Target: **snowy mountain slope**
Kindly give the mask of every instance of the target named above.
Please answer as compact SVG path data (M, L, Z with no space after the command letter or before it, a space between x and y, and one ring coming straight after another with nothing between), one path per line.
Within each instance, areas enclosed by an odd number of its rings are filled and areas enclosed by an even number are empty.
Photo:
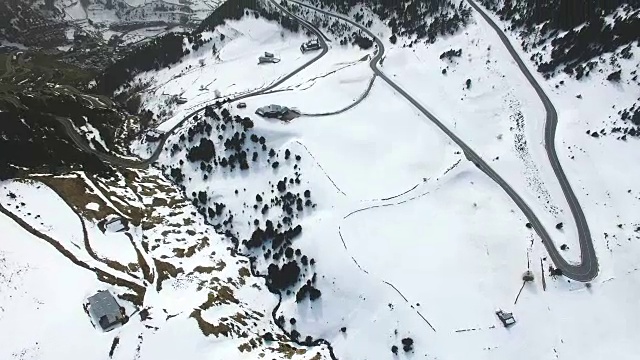
M71 354L88 358L103 358L108 352L112 338L96 331L92 326L82 308L82 301L98 288L105 286L91 273L77 267L61 256L39 239L29 234L4 215L0 215L0 226L3 230L3 241L0 253L0 316L1 354L4 359L65 359ZM71 335L82 337L82 341L71 340Z
M292 34L278 27L275 23L259 18L248 17L246 21L240 22L230 21L213 32L203 34L203 39L211 39L210 43L186 56L181 63L155 72L149 72L138 75L134 81L149 86L142 94L142 107L150 110L159 115L161 121L165 120L159 129L168 130L194 109L213 103L216 99L265 87L287 74L289 70L305 63L312 55L302 55L299 50L300 44L308 39L299 34ZM282 60L276 64L257 65L259 56L263 55L265 51L273 53ZM180 96L188 101L184 104L177 104L170 96ZM253 71L237 71L251 68ZM213 56L214 46L216 51Z
M621 165L634 163L633 140L586 133L582 119L612 112L596 99L632 99L629 85L605 81L606 72L584 81L542 82L561 114L557 144L572 144L558 151L592 228L602 271L593 283L579 284L550 274L547 252L520 212L499 187L482 173L431 123L382 81L370 82L365 51L334 43L326 56L280 86L279 91L246 99L247 109L236 109L234 103L204 109L169 135L157 164L163 170L126 171L111 179L74 173L66 177L37 177L57 191L22 182L3 182L2 222L30 225L60 241L41 235L37 241L58 245L85 261L79 265L100 275L101 284L79 281L83 295L74 295L73 324L85 321L77 336L42 341L44 358L67 359L81 330L98 334L81 349L91 358L160 358L248 358L277 357L364 359L417 357L445 359L581 358L599 359L612 354L619 359L633 359L637 351L637 301L638 224L634 216L638 198L633 169L621 173ZM561 200L545 157L537 152L544 115L520 73L477 13L465 31L426 45L415 42L410 49L389 47L382 69L439 116L488 160L511 181L520 182L518 192L537 205L536 215L551 212L545 200ZM270 84L304 63L296 47L308 38L283 31L251 15L206 34L215 38L218 60L208 45L168 69L138 75L151 87L143 106L162 110L161 93L185 97L161 128L168 129L188 113L223 96ZM101 286L110 288L126 304L128 313L141 309L128 323L107 335L90 329L78 309L82 301ZM254 116L254 108L271 103L298 107L304 114L287 122ZM264 69L255 66L255 56L272 45L292 59ZM15 357L41 350L28 345L40 336L28 334L24 342L10 343L3 350ZM493 312L498 308L514 312L518 324L505 330ZM99 221L119 216L125 217L130 229L115 233ZM203 80L222 70L221 90L211 90ZM144 137L131 148L145 157L153 146ZM60 298L46 296L29 287L29 291L53 306ZM314 116L322 112L331 112L361 100L355 107L334 115ZM527 268L533 272L534 282L524 283L521 275ZM375 31L387 38L390 33L375 20ZM574 225L567 222L560 233L569 237ZM580 99L564 91L564 87L585 95ZM13 255L12 269L25 266ZM568 256L576 256L574 244L569 243ZM5 298L0 306L18 306ZM52 325L63 321L57 317L47 318ZM0 283L12 287L12 276ZM10 325L20 320L12 316L6 323ZM243 83L231 82L239 73ZM551 232L555 221L545 220Z
M596 239L596 244L599 254L615 253L615 247L621 247L624 241L630 241L637 236L633 224L635 220L627 214L633 214L638 206L637 187L630 179L636 174L634 168L626 165L638 159L633 149L637 140L632 136L614 132L615 128L628 128L626 122L620 119L619 111L630 106L636 101L638 84L627 78L620 81L611 81L607 79L609 74L619 69L626 74L631 74L640 67L637 60L639 53L637 47L631 49L631 59L620 59L615 62L599 62L596 70L591 71L589 76L577 79L569 74L560 73L545 81L541 75L536 74L548 95L558 109L558 153L569 178L579 186L574 186ZM602 278L613 276L619 272L616 265L610 263L608 268L603 267ZM506 31L512 42L518 43L520 39L513 33ZM524 59L528 57L527 53L519 49ZM615 54L606 53L601 57L606 58ZM605 261L609 255L602 255ZM534 64L529 62L532 69Z
M49 262L47 271L61 270L65 280L79 277L81 283L67 282L63 289L73 284L66 297L53 290L48 296L40 284L45 277L33 278L37 272L25 280L22 296L35 297L43 310L62 302L66 304L53 316L44 316L21 310L22 323L40 322L42 331L22 336L21 341L3 345L3 358L15 354L34 352L47 359L63 359L72 356L78 338L87 338L79 351L88 359L104 358L111 351L114 359L139 358L172 358L179 353L190 357L209 353L237 358L255 358L261 355L280 356L294 355L298 358L321 358L322 348L309 350L286 343L269 313L278 300L265 293L261 279L250 276L247 260L229 253L229 245L191 213L192 206L179 197L175 189L153 171L141 171L111 180L71 176L67 177L41 177L56 193L42 183L2 182L3 209L31 224L37 233L48 234L50 244L61 247L61 253L41 239L31 238L17 228L12 235L18 240L15 251L44 252L57 261ZM86 297L105 287L116 294L130 317L126 324L107 334L90 327L91 322L82 309ZM129 229L123 233L103 232L99 219L125 212ZM92 281L81 280L92 272L77 266L70 267L65 250L82 261L111 274L111 279L102 277ZM21 274L28 265L6 260L5 252L14 247L3 247L3 267ZM0 307L17 312L15 300L3 297ZM17 319L14 315L0 317L4 329L10 329ZM3 228L16 229L14 221L2 214ZM66 331L58 331L64 338L48 335L54 327L63 327ZM15 279L3 277L2 286L15 287ZM86 241L82 241L83 235L79 222L87 227ZM265 341L262 337L268 334L276 341ZM84 196L84 187L94 189ZM136 287L129 287L125 281L135 283ZM33 202L35 196L44 207ZM21 246L19 241L32 240ZM59 194L69 202L61 201ZM74 211L82 215L79 220Z
M334 117L300 117L287 124L261 120L249 114L258 105L274 102L303 108L312 105L335 109L345 105L335 93L305 99L305 92L313 89L340 92L340 77L366 72L355 65L347 71L337 71L309 87L251 98L247 110L228 109L232 115L251 116L257 132L267 138L267 145L278 150L271 161L281 162L283 149L302 155L301 173L313 194L321 194L315 211L300 218L304 234L293 244L317 260L315 285L323 296L306 306L296 302L293 293L286 295L281 315L295 318L297 331L330 340L339 356L371 358L386 352L404 336L412 336L416 342L416 352L444 358L510 358L528 348L531 360L557 353L599 359L603 351L592 347L602 328L607 328L607 347L625 343L634 330L615 336L621 316L607 317L603 306L618 306L619 315L632 310L618 304L618 298L636 299L635 292L620 293L627 283L636 281L632 265L639 253L632 243L616 242L625 251L615 263L605 259L603 268L617 275L616 279L603 278L587 287L549 278L545 249L510 202L495 201L505 195L464 159L452 157L451 170L432 171L429 181L421 185L422 172L413 167L410 153L429 153L435 159L443 156L442 143L430 141L434 149L420 150L418 142L405 144L411 150L394 157L393 148L379 155L358 143L359 135L380 145L386 140L374 140L379 132L389 139L404 139L416 129L377 125L390 117L385 110L404 116L411 111L393 104L392 97L375 85L365 100L355 108ZM450 110L466 101L474 103L462 109L461 118L471 117L471 109L483 106L485 114L502 114L510 103L525 108L512 111L543 115L530 98L531 91L500 76L520 77L503 50L495 50L494 66L490 66L466 89L464 73L479 69L477 57L485 63L485 46L476 52L469 50L470 38L492 39L476 25L469 28L470 35L458 35L435 42L434 49L415 49L434 57L434 64L449 63L448 74L460 81L442 85L441 64L434 74L412 72L414 82L436 84L447 96L427 104ZM260 159L258 169L252 164L245 174L214 167L203 176L194 164L180 165L186 193L215 191L216 202L223 201L233 213L233 231L241 241L251 235L253 193L265 193L286 170L281 163L273 173ZM469 136L468 140L508 158L504 170L520 175L526 182L526 163L541 166L536 175L554 180L544 162L523 158L515 149L514 137L536 134L536 130L515 134L509 142L495 138L501 129L507 135L514 119L494 115L493 129L473 122L459 125ZM382 67L401 81L402 71L413 64L391 50ZM492 311L498 307L514 310L519 322L510 334L501 328ZM166 145L180 144L175 153L160 160L169 171L191 146L175 138ZM511 305L522 285L520 278L528 263L535 274L536 281L525 286L516 305ZM291 83L315 73L329 74L325 59L291 79ZM358 201L387 206L357 213L342 221ZM358 164L380 162L382 167L399 166L388 171L377 170L358 179L364 168ZM461 48L468 58L440 61L442 51ZM401 205L372 199L400 194L397 203L423 193L427 194ZM389 281L409 300L409 304L382 280ZM419 96L419 85L406 83L412 94ZM426 238L424 251L419 251L415 239ZM357 120L364 119L375 129L370 132ZM633 347L618 352L621 357L633 353ZM432 334L421 313L438 331ZM402 240L414 258L406 259ZM358 76L358 82L365 88L366 76ZM580 338L576 329L591 329ZM266 218L281 217L270 209ZM222 142L233 133L222 131ZM472 93L460 102L451 100ZM546 291L542 289L541 276L545 277ZM187 143L198 144L198 135ZM552 331L547 327L550 320L555 323ZM403 178L404 169L414 174ZM429 252L428 260L417 254ZM214 140L216 150L224 144ZM424 121L407 119L423 126ZM346 333L335 330L345 325ZM455 283L462 288L448 290ZM212 129L212 140L219 133ZM397 335L390 329L401 328ZM359 152L364 160L356 160ZM410 184L408 177L418 180ZM494 96L494 88L501 90Z
M563 254L567 260L578 262L580 254L573 219L547 157L543 144L545 112L535 93L498 39L494 31L475 13L472 22L462 33L441 39L429 46L417 45L410 49L397 46L389 48L382 69L418 99L484 158L488 160L493 168L511 184L535 211L558 245L565 244L569 247ZM446 52L461 50L460 56L446 56ZM564 223L562 230L554 229L557 223Z

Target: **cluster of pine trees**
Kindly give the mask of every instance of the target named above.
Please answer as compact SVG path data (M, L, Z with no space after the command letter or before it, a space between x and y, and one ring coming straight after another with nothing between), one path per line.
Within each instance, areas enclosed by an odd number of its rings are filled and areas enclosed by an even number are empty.
M395 43L398 36L416 37L416 41L424 39L433 43L438 36L454 33L467 24L470 18L471 12L469 7L463 3L456 6L449 0L412 0L404 2L393 0L316 0L321 5L328 6L344 13L348 13L352 7L359 3L363 3L373 10L373 12L383 20L388 20L388 25L392 28L393 35L390 40ZM370 27L370 22L361 21L356 14L356 20Z
M552 38L551 61L539 64L538 70L548 74L559 68L579 78L589 71L584 66L592 59L606 53L615 51L621 47L629 47L634 43L640 46L640 0L550 0L546 1L530 0L511 0L507 1L489 0L480 0L484 6L500 15L501 19L509 22L526 37L535 33L537 40L531 47L537 47ZM606 16L613 16L613 22L605 21ZM569 31L561 37L557 37L563 31Z

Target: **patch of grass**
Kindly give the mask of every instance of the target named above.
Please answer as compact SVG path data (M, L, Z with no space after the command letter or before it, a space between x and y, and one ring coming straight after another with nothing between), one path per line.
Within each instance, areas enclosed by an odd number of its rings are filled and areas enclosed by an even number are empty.
M181 258L185 258L183 257L189 258L195 254L198 244L194 244L194 245L187 248L186 250L181 248L174 248L173 251L176 256L176 257Z
M47 74L51 73L54 69L60 72L61 77L57 82L61 84L76 85L82 85L86 84L94 78L96 74L84 69L75 66L71 64L60 61L58 56L41 53L35 53L30 61L25 61L22 65L35 73L40 73Z
M239 270L239 276L244 277L250 277L251 275L250 271L249 269L245 267L241 267Z
M198 240L199 241L198 245L196 249L201 252L204 248L209 246L209 238L206 236L205 236Z
M193 273L203 273L210 274L215 271L219 272L223 270L226 266L226 265L223 260L219 260L215 265L216 266L203 266L199 265L194 268L192 272Z
M185 272L182 268L177 268L173 265L169 263L154 259L154 261L158 276L156 286L156 290L159 292L162 288L162 282L170 278L176 278L180 274Z
M215 305L230 304L238 304L239 302L235 297L233 290L227 286L222 285L214 292L210 292L207 299L200 307L201 310L207 310Z
M92 220L100 220L106 218L108 215L117 214L115 210L109 207L98 195L90 193L90 189L86 184L83 179L79 177L71 178L39 177L38 179L54 190L57 194L75 207L77 211L83 214L85 218ZM87 209L86 205L90 203L95 203L99 205L99 209L96 211Z
M168 201L165 199L157 197L154 197L152 201L151 205L155 207L163 206L167 206L168 205Z
M305 349L299 349L294 347L287 343L281 342L278 343L278 348L272 349L276 352L283 354L286 358L291 359L292 359L294 355L303 355L308 351Z
M143 255L138 247L135 243L132 236L128 233L126 234L129 239L131 244L136 252L138 264L142 270L143 276L146 281L153 284L154 279L149 266ZM143 246L144 248L144 241Z
M238 350L241 352L251 352L252 348L250 344L248 343L244 343L238 346Z
M214 325L206 321L202 318L201 309L194 309L192 313L190 314L190 318L194 318L197 322L200 329L205 336L214 335L218 338L220 334L221 335L228 337L231 331L231 329L227 324L223 323L217 324L219 325Z
M96 275L99 280L103 282L108 283L115 286L121 286L127 288L136 294L131 294L127 293L117 296L124 300L129 301L138 306L142 306L145 293L146 293L146 288L134 283L115 277L110 274L101 272L97 272Z
M249 318L248 317L246 314L240 313L238 313L230 317L232 319L238 323L244 326L247 326L249 322L245 321Z
M118 336L116 336L113 340L109 353L109 357L112 358L116 348L118 345L120 340Z

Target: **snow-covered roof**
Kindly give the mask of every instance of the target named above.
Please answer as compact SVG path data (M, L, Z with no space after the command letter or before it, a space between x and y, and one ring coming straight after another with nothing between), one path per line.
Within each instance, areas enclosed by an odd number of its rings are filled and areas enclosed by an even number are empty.
M108 290L102 290L88 298L90 312L99 320L100 324L103 329L107 328L122 319L122 315L120 309L120 307L115 299Z
M272 105L265 106L258 109L260 111L265 113L276 112L283 112L288 111L288 107L287 109L286 107L274 104L270 104Z

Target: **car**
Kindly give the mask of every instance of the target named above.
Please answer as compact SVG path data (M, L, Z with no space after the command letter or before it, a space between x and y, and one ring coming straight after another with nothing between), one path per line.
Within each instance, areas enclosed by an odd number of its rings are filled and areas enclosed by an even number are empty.
M309 41L302 44L300 48L301 52L305 53L305 52L322 49L320 43L318 39L313 39Z
M237 104L237 108L242 109L242 108L246 108L247 107L246 103L242 102L241 102Z

